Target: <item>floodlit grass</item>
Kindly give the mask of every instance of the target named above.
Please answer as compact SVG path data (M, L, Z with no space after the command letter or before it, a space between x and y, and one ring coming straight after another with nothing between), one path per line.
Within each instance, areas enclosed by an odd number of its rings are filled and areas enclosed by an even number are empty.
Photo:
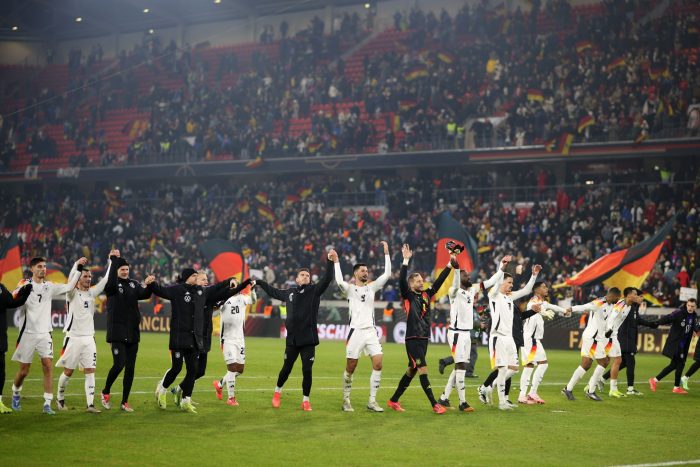
M136 410L132 415L118 411L121 377L113 387L113 409L98 415L84 413L83 375L75 374L68 388L67 404L73 409L50 417L41 414L41 369L37 359L24 386L23 412L0 417L1 465L244 465L248 464L363 465L468 465L489 463L499 465L608 465L700 459L695 438L695 422L700 414L700 385L692 383L689 396L673 395L671 375L659 384L659 391L653 395L645 382L669 361L658 355L639 355L637 362L637 387L645 396L597 403L584 399L581 384L576 388L577 402L568 402L558 393L580 361L577 351L549 351L549 368L539 394L548 402L543 406L520 406L510 414L479 404L475 389L489 371L485 348L481 348L477 366L478 380L468 380L467 398L477 411L466 415L453 410L442 416L433 414L417 379L401 400L406 412L368 413L364 407L368 396L370 359L361 360L355 376L353 394L354 413L341 412L344 343L323 341L317 350L311 398L313 413L301 412L301 366L299 361L283 392L281 409L272 409L270 401L282 359L284 343L281 339L249 338L246 343L247 371L237 379L237 396L241 407L229 407L215 398L211 382L226 372L219 348L212 350L206 375L194 388L198 414L184 414L171 404L164 412L156 407L153 389L169 365L166 334L143 334L130 404ZM385 406L407 364L403 345L386 344L382 386L377 400ZM449 352L446 344L429 346L430 377L437 398L448 378L437 373L437 359ZM97 393L101 389L112 360L102 332L98 334ZM18 366L6 356L7 372L4 400L9 407L11 380ZM511 400L517 399L518 374L515 378ZM55 349L60 349L62 334L55 332ZM10 342L16 338L16 330L10 329ZM452 394L453 407L457 405L457 393ZM626 387L623 369L620 388Z

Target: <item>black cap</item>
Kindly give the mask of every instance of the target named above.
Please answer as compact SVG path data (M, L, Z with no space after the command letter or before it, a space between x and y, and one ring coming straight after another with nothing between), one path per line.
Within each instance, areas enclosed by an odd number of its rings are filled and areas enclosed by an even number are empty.
M129 266L129 264L125 259L121 257L118 257L113 260L113 266L117 269L118 269L124 266Z
M189 277L197 273L196 272L193 268L186 268L184 269L183 269L180 275L179 281L183 283L185 283Z

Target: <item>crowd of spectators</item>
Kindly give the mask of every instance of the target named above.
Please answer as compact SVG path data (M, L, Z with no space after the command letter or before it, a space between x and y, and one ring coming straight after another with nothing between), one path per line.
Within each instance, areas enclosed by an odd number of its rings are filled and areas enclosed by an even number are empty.
M685 173L656 175L623 171L593 184L579 183L573 178L556 188L546 182L550 175L535 167L527 177L546 181L532 188L551 194L529 205L500 201L499 197L471 196L467 190L476 186L497 191L511 175L501 171L479 176L455 170L452 174L433 177L427 174L408 179L394 176L364 175L348 183L338 177L290 178L264 182L124 187L102 193L67 187L35 192L15 198L8 191L0 191L2 211L0 230L4 236L16 231L21 234L23 262L35 255L45 255L50 261L66 265L85 254L93 265L102 265L110 248L117 246L131 263L134 276L141 279L150 270L166 281L172 281L184 266L207 267L197 245L211 238L229 239L239 248L250 268L261 271L267 280L278 285L291 284L299 267L310 267L314 276L322 274L327 250L333 246L340 252L346 273L357 260L368 263L375 276L381 273L379 240L387 240L391 246L395 275L382 298L396 300L396 280L400 262L400 244L409 243L415 252L411 268L430 275L434 266L437 232L434 217L448 208L483 249L478 276L485 277L494 270L494 258L511 253L521 262L544 265L544 279L554 284L563 282L575 272L606 253L628 247L651 235L673 215L679 219L644 287L664 304L677 305L680 285L697 284L700 277L700 247L698 231L700 224L700 183L697 167L689 167ZM374 199L358 209L335 207L334 199L343 199L353 192L366 193ZM585 293L601 293L599 286ZM566 287L557 294L571 293Z
M444 10L438 14L417 9L394 15L394 27L405 32L391 50L363 57L363 74L358 82L347 77L342 53L368 34L358 16L345 15L333 31L315 16L307 28L290 37L287 26L281 26L276 43L273 29L265 27L263 42L277 44L279 59L272 59L262 50L244 65L232 52L221 55L218 66L213 67L188 45L180 49L174 41L164 46L157 35L147 34L131 53L122 52L109 80L81 77L83 88L94 93L95 101L87 115L61 108L61 99L52 99L48 110L4 121L3 144L9 132L20 140L45 122L65 121L65 137L76 141L77 151L99 146L101 154L109 151L109 144L97 129L97 122L113 108L136 106L150 113L149 125L133 142L125 156L102 158L92 164L170 160L187 156L194 160L222 156L241 158L398 151L438 148L523 146L553 142L570 133L576 142L612 141L697 135L700 124L700 89L697 46L700 21L694 14L678 15L678 1L659 18L647 17L657 4L654 0L603 1L603 11L597 16L576 16L566 0L552 0L542 7L539 0L533 0L531 11L510 11L482 2L465 6L453 17ZM135 70L144 65L152 70L153 82L146 94L139 94ZM312 118L311 130L298 134L289 129L298 118ZM181 87L162 86L156 77L167 76L181 81ZM235 84L220 86L221 78L234 74ZM313 111L315 104L333 104L330 111ZM340 102L355 102L349 109L335 106ZM385 121L380 133L376 130L376 120ZM95 49L93 61L102 61Z

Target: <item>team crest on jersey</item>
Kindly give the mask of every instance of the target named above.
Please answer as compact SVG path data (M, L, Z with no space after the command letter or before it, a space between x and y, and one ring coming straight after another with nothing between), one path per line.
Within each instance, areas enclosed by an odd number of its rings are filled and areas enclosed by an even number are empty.
M118 293L123 293L123 288L120 286L118 290L120 292Z
M130 286L131 288L135 288L135 284L132 282L130 282Z
M198 296L199 294L201 296L203 292L201 291L203 290L198 290L197 294L198 292Z
M686 321L685 319L681 322L681 326L685 326L686 325Z
M188 293L186 296L185 294L184 301L188 303L192 300L192 299L190 295Z

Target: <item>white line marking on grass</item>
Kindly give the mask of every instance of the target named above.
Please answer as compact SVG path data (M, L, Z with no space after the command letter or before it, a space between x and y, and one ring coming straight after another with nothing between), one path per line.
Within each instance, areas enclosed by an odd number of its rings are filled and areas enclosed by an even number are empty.
M694 459L696 460L678 461L672 461L657 463L652 463L634 464L611 466L614 467L657 467L670 466L681 465L700 464L700 459Z

